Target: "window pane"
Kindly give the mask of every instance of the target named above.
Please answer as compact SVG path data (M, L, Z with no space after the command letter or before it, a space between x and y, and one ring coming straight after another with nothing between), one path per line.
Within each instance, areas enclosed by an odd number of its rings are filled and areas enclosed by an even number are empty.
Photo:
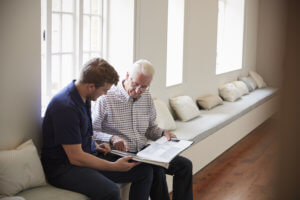
M100 21L99 17L91 17L91 50L98 50L96 51L100 50L100 39L101 35L100 26Z
M91 58L93 58L100 57L100 53L91 53Z
M83 63L82 64L86 63L90 58L89 54L88 53L84 53L83 56L83 62L82 60Z
M62 0L62 11L65 12L74 12L73 8L74 2L74 0Z
M99 16L102 12L102 0L92 0L91 3L91 13L94 14L99 14Z
M62 55L62 75L61 73L62 77L62 87L64 87L71 82L74 77L73 76L73 58L72 54L64 54L66 55Z
M45 55L42 55L42 64L41 68L42 66L41 72L42 70L42 96L46 96L47 94L47 68Z
M63 14L62 19L62 51L65 52L72 52L73 50L73 32L74 34L73 27L73 15L65 14Z
M57 93L60 89L60 56L58 55L53 55L52 57L51 74L52 83L51 84L51 94L53 95Z
M83 13L86 14L90 14L91 13L90 9L91 5L89 4L91 4L90 0L84 0L83 3Z
M218 24L217 39L217 47L216 70L216 74L219 74L235 70L242 68L243 50L243 42L244 20L244 0L238 0L240 1L232 0L219 0Z
M182 83L183 59L183 47L184 25L184 0L168 0L168 16L167 49L167 69L166 86L170 86Z
M61 0L52 0L52 10L55 11L61 11Z
M60 51L61 34L61 27L60 14L52 14L52 52L57 53L55 52L60 52L61 50Z
M90 17L88 16L84 16L83 19L83 51L90 51Z

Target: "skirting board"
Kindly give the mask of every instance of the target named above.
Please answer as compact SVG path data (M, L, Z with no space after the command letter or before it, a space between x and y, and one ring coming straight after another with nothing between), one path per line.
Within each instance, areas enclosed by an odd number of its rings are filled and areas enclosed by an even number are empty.
M207 165L236 143L246 136L253 130L273 115L278 109L279 103L279 99L278 94L266 102L250 111L226 126L199 142L180 154L180 155L190 159L193 164L193 174L196 173ZM167 175L167 180L169 192L173 191L172 190L172 176Z

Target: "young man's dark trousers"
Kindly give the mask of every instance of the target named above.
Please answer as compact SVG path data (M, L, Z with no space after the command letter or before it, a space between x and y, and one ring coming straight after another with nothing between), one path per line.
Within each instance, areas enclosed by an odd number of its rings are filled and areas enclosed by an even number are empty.
M54 173L48 174L46 172L49 183L57 187L69 190L83 194L87 196L93 200L120 200L120 190L116 183L126 183L131 182L129 197L130 200L148 200L151 184L152 186L153 172L152 167L148 165L142 164L136 166L127 172L98 171L93 169L84 167L80 167L69 164L65 164L57 168Z

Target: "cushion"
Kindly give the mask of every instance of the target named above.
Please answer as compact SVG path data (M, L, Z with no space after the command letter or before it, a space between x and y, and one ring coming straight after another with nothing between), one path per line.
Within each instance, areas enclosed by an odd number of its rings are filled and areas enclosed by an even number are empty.
M162 101L158 99L154 99L154 103L156 110L156 115L157 113L156 120L156 121L159 127L163 129L169 130L173 130L176 129L176 125L172 115L169 110L166 104Z
M1 200L26 200L22 197L18 196L12 196L10 197L5 197L0 199Z
M248 86L249 92L250 92L256 89L257 88L257 84L256 83L252 77L248 76L249 77L242 77L238 79L242 81Z
M206 110L209 110L214 107L218 105L223 104L223 101L219 96L210 94L211 95L207 95L202 97L197 98L197 101L198 105Z
M250 76L253 78L256 83L258 87L258 88L262 88L267 86L262 77L257 73L253 71L249 71Z
M34 187L44 185L46 184L45 177L43 170L36 148L33 143L32 140L28 140L28 141L22 144L14 150L6 150L0 151L0 197L16 195L15 194L23 190Z
M241 94L241 96L246 95L244 94L249 94L249 90L246 84L242 81L233 81L232 83L234 84Z
M200 112L196 104L192 99L191 97L187 96L177 96L179 97L170 98L170 104L176 113L178 117L181 121L187 121L199 116L200 114Z
M89 200L91 199L82 194L68 190L63 189L59 188L53 186L48 184L44 186L32 188L21 192L16 195L24 197L27 200ZM121 189L122 194L123 193L123 189Z
M248 77L239 77L239 80L245 83L248 88L249 92L253 91L254 89L251 84L251 82Z
M232 83L227 83L219 87L219 93L222 98L227 101L233 102L234 101L241 97L241 93L236 86Z

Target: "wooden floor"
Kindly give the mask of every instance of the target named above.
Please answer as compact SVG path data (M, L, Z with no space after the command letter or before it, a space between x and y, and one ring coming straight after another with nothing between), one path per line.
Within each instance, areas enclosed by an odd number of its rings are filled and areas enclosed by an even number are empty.
M194 199L209 200L270 200L275 199L274 189L274 185L276 181L276 174L278 158L278 143L276 131L277 124L275 119L270 119L264 123L253 131L247 136L221 155L211 163L194 175L193 185Z

